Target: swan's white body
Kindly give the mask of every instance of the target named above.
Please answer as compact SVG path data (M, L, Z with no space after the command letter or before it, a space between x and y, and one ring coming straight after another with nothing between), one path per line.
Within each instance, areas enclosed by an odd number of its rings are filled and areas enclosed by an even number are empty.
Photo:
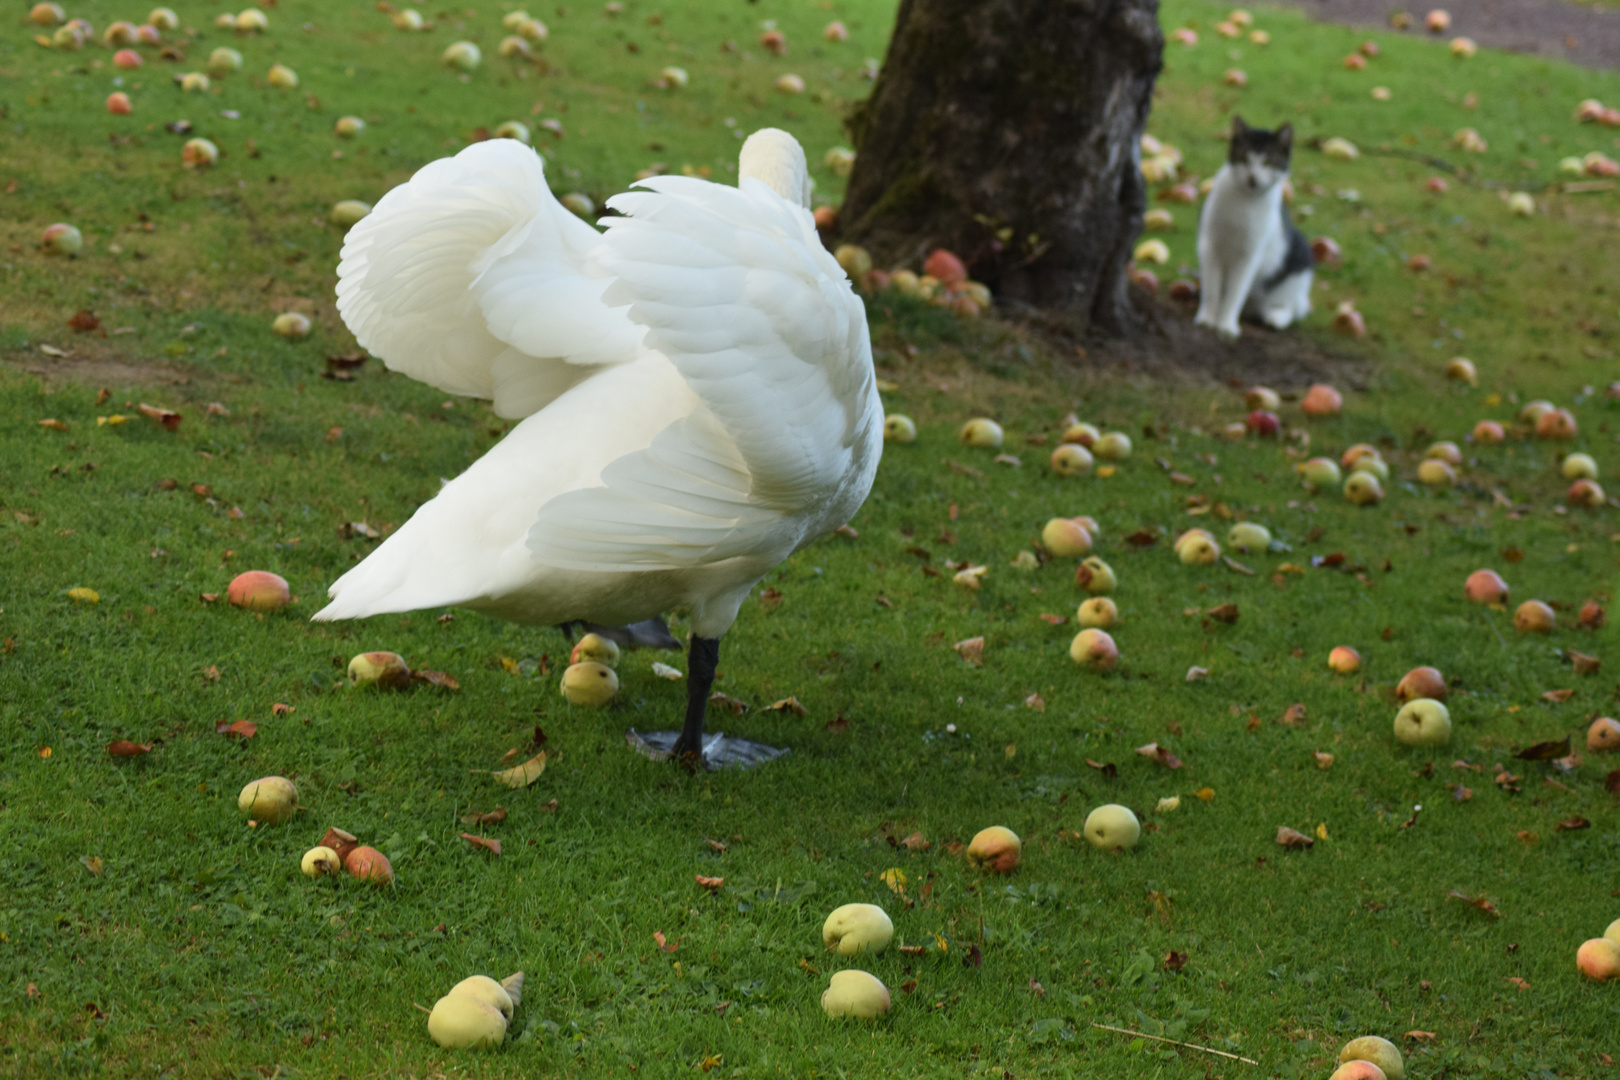
M808 185L802 150L785 132L757 132L745 146L738 189L689 178L660 176L608 201L619 213L601 234L563 208L548 191L538 154L511 139L484 142L429 165L388 195L348 235L339 269L338 309L362 346L393 368L453 394L491 398L498 414L523 420L333 587L318 621L447 606L468 607L522 623L628 623L687 607L696 636L720 638L752 586L800 547L850 519L867 496L881 451L881 420L863 304L819 239L805 203Z

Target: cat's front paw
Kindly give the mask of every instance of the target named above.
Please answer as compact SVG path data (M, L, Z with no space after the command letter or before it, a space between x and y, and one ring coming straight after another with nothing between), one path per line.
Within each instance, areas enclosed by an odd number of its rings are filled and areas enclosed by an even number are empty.
M1196 326L1208 329L1214 329L1216 325L1216 319L1213 313L1200 310L1195 317L1194 321Z
M1241 331L1236 322L1226 325L1216 325L1214 328L1215 332L1220 339L1227 342L1232 342L1238 340L1241 335Z

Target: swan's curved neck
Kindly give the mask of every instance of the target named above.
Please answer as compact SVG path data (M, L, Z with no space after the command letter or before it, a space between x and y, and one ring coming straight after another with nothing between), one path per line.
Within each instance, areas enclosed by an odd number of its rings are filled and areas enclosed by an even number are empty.
M739 161L739 179L756 179L770 187L786 200L809 209L811 184L803 148L791 135L778 129L763 129L750 136L743 146Z

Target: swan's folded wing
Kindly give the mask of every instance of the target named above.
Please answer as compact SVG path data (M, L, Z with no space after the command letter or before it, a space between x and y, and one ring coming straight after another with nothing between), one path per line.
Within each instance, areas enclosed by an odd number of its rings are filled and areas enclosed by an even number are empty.
M783 516L751 499L751 473L726 431L705 408L660 431L647 448L616 459L601 472L601 486L569 491L545 503L526 541L536 561L565 569L600 572L687 569L772 549L773 531L783 529Z
M826 497L844 475L867 427L879 422L864 308L840 267L821 244L810 215L753 179L736 189L688 178L665 177L642 182L646 190L617 195L608 205L627 216L607 219L608 232L590 262L616 279L603 295L607 303L628 305L630 319L645 328L645 345L667 356L717 420L747 465L750 502L795 514Z
M339 268L338 309L361 345L394 369L450 393L493 399L499 414L515 418L533 413L602 364L630 359L635 341L625 347L627 319L600 303L603 282L585 276L586 253L600 242L600 235L561 206L546 185L540 155L513 140L489 140L427 166L387 194L348 234Z

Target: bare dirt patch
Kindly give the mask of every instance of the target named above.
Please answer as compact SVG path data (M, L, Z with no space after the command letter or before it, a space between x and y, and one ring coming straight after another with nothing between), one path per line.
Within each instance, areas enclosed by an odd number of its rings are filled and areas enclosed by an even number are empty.
M0 354L0 366L34 375L51 387L69 384L115 388L190 385L202 377L200 373L168 361L141 357L110 346L105 342L90 339L68 343L62 349L66 356L46 355L37 348L8 350Z

